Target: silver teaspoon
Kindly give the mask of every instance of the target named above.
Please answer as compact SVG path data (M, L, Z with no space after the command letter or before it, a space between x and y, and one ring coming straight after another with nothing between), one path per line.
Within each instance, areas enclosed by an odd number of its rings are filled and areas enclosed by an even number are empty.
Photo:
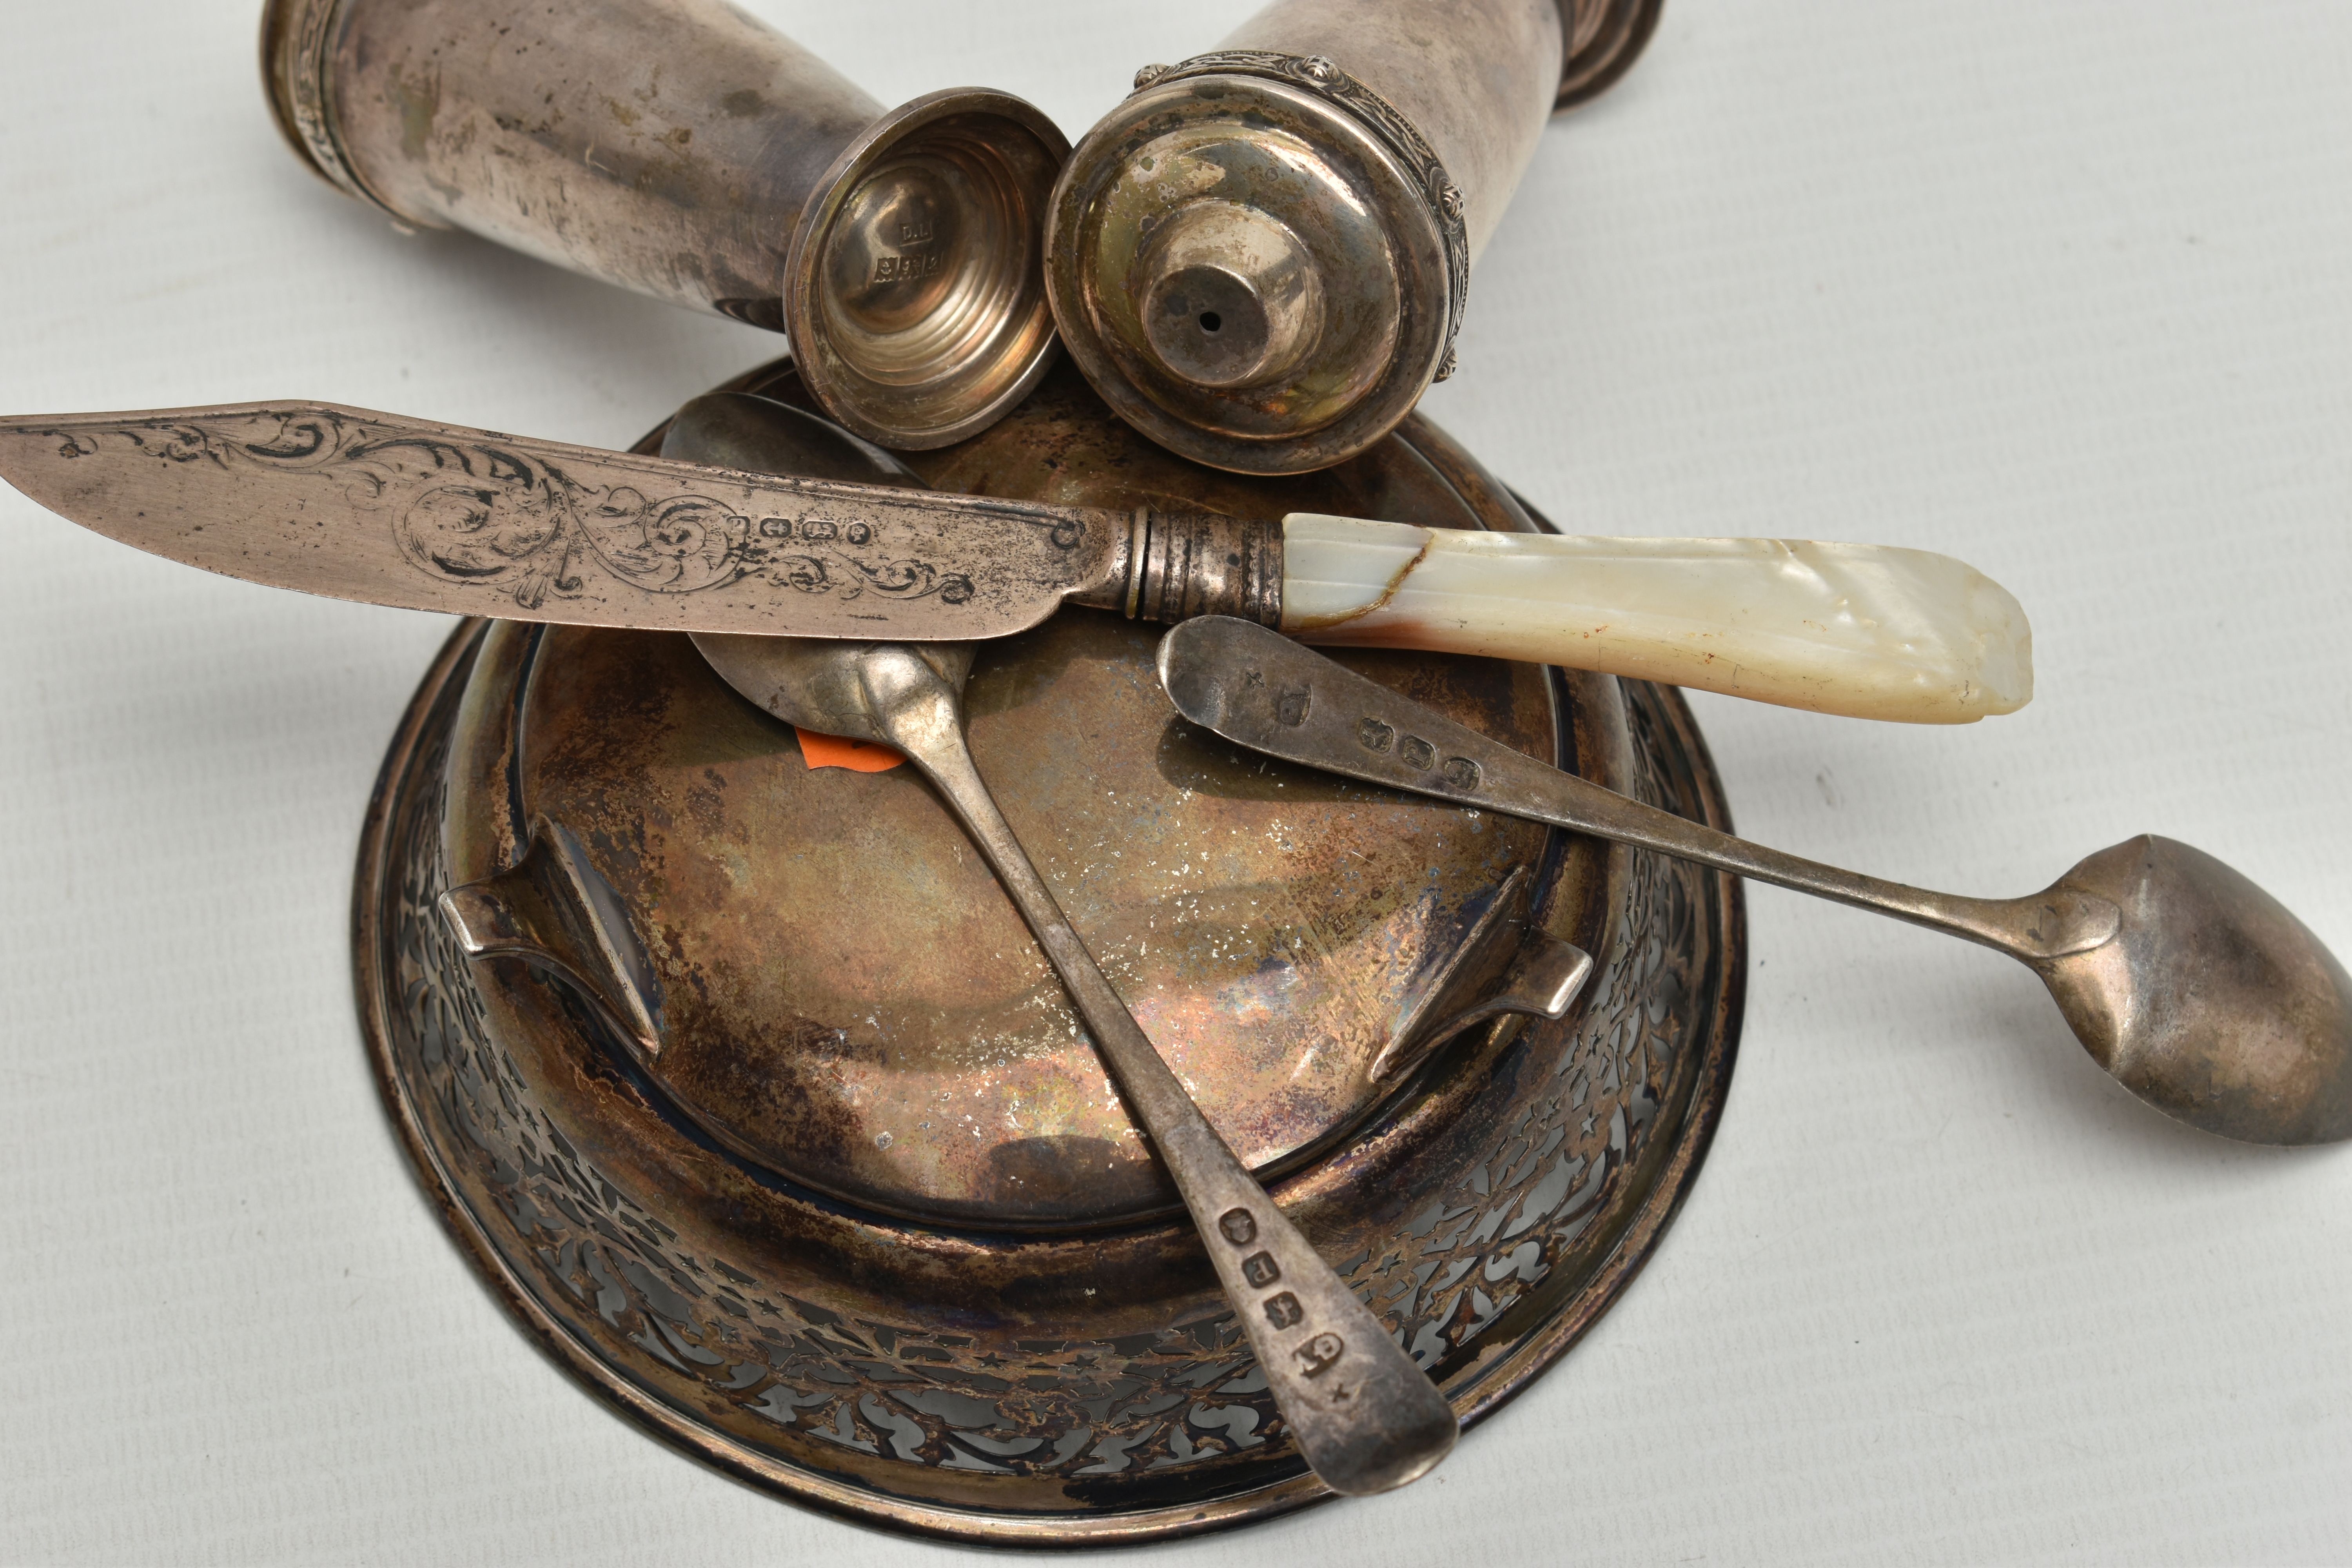
M974 647L697 634L696 644L714 670L741 695L779 719L815 731L886 742L906 754L940 793L982 852L1066 986L1128 1106L1162 1160L1192 1215L1305 1459L1333 1490L1360 1496L1402 1486L1432 1469L1455 1445L1459 1426L1445 1398L1269 1198L1204 1117L1102 973L1011 830L974 764L965 740L961 695ZM745 468L846 477L896 459L820 420L763 399L724 394L689 403L671 427L664 454ZM902 468L888 482L920 484Z
M1457 724L1271 631L1243 621L1215 616L1184 623L1166 635L1157 658L1163 687L1185 718L1252 750L1348 776L1580 831L1894 917L2000 950L2035 970L2089 1055L2140 1099L2183 1122L2238 1141L2310 1145L2352 1138L2352 977L2311 931L2271 896L2225 864L2181 842L2146 834L2087 858L2042 893L2000 900L1928 891L1809 861L1688 821L1549 767Z

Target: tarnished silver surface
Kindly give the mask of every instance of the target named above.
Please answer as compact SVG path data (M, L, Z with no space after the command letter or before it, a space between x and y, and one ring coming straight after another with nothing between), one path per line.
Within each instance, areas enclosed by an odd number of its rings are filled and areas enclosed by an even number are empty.
M2085 1050L2142 1100L2192 1127L2254 1143L2308 1144L2352 1139L2352 978L2311 931L2261 889L2214 858L2177 841L2146 834L2089 857L2041 893L1998 900L1932 892L1805 860L1678 817L1531 760L1277 635L1235 619L1189 622L1163 638L1158 662L1165 689L1186 717L1232 741L1292 762L1586 832L1906 921L2006 952L2040 973Z
M1118 414L1154 439L1196 460L1253 474L1304 472L1345 458L1395 426L1432 382L1449 374L1472 263L1495 229L1560 91L1567 8L1549 0L1276 0L1207 55L1138 72L1136 92L1083 138L1055 188L1046 247L1046 282L1070 353Z
M1451 949L1437 949L1429 971L1367 1068L1370 1084L1401 1079L1438 1047L1475 1026L1512 1013L1556 1020L1566 1011L1592 967L1590 957L1570 944L1532 928L1530 900L1537 884L1525 864L1515 867ZM571 837L558 823L539 823L524 861L487 886L513 889L527 922L549 930L545 962L572 976L603 1002L625 1037L638 1042L651 1070L661 1072L657 1035L644 999L658 984L638 977L636 950L626 919L597 921L581 889L596 879L573 865ZM671 422L660 447L664 456L735 468L914 487L924 481L892 456L807 413L774 400L729 392L693 400ZM695 645L715 669L758 708L793 723L829 734L865 734L877 721L863 675L887 645L822 643L773 637L698 635ZM746 1137L724 1110L681 1098L680 1108L749 1157L824 1187L854 1189L867 1200L881 1196L869 1183L845 1181L816 1154L816 1140ZM998 1187L989 1206L992 1223L1031 1224L1052 1217L1038 1191L1040 1171ZM1116 1210L1116 1144L1099 1144L1088 1169L1069 1173L1091 1191L1087 1206L1100 1215ZM920 656L959 698L972 666L973 645L921 645ZM952 800L951 783L978 774L959 721L950 747L952 772L930 771ZM929 1191L906 1187L887 1194L892 1206L937 1213L936 1181ZM1312 1127L1308 1098L1295 1067L1286 1076L1291 1119ZM462 911L486 900L484 889L452 889L444 911ZM1125 964L1128 986L1161 992L1166 983ZM1041 914L1060 922L1059 906L1024 908L1033 926ZM867 1114L887 1114L872 1097L856 1096ZM552 907L565 918L529 921L529 912ZM1026 881L1040 886L1024 849L1019 870ZM1261 1166L1268 1150L1255 1138L1245 1147ZM894 736L877 736L921 762L921 754ZM984 813L1011 838L992 799ZM585 923L616 926L610 933L578 929ZM1310 1007L1309 998L1289 993L1292 1007ZM1102 982L1088 952L1087 972ZM567 878L550 878L550 868L566 868Z
M1244 1169L1145 1035L1040 877L982 780L964 740L961 689L971 662L966 655L945 668L908 645L739 638L703 651L732 687L773 716L805 728L887 743L912 759L949 804L991 866L1066 987L1132 1114L1182 1197L1271 1391L1310 1468L1336 1492L1368 1495L1403 1485L1432 1469L1454 1446L1459 1427L1441 1394Z
M1049 1243L887 1223L743 1174L666 1123L659 1101L619 1076L560 985L508 960L472 970L432 904L450 872L439 837L443 766L464 674L483 647L476 626L454 640L394 749L362 854L356 917L362 1006L387 1101L443 1215L500 1295L551 1354L627 1416L740 1479L880 1524L1008 1545L1116 1545L1265 1518L1329 1495L1298 1463L1229 1310L1202 1300L1161 1226ZM1314 1235L1442 1386L1465 1423L1490 1414L1582 1334L1645 1261L1693 1174L1721 1108L1738 997L1723 990L1726 932L1714 876L1634 856L1619 862L1605 890L1609 961L1570 1019L1502 1045L1488 1037L1373 1139L1277 1189L1285 1209L1305 1203ZM1644 794L1678 787L1677 741L1644 709L1621 736ZM1556 1437L1504 1427L1495 1441L1543 1444Z
M0 420L0 476L50 510L116 540L193 566L296 591L403 607L558 623L721 633L956 640L1001 637L1036 624L1066 602L1122 610L1132 618L1224 613L1276 624L1281 617L1282 530L1275 521L1141 508L1127 511L934 494L866 483L735 472L660 457L609 452L333 405L286 404Z
M381 207L383 204L362 187L351 168L334 132L329 100L326 44L336 16L336 5L313 0L266 0L260 31L260 61L265 96L278 127L295 153L317 174L345 195Z
M677 1446L764 1488L897 1527L1005 1543L1110 1545L1258 1519L1323 1498L1192 1227L1070 1189L1060 1229L1006 1233L980 1212L896 1215L779 1177L776 1150L846 1137L842 1155L964 1157L977 1174L1066 1123L1038 1068L1068 1069L1081 1100L1107 1092L1081 1031L1033 1044L1000 1034L1061 994L997 884L915 772L810 772L791 733L725 688L683 637L501 623L454 641L394 744L363 849L354 916L362 1004L389 1105L449 1224L523 1323L594 1392ZM1153 1036L1224 1135L1252 1140L1273 1197L1468 1424L1495 1410L1604 1311L1655 1247L1719 1115L1739 1010L1738 885L1720 875L1498 816L1433 806L1192 742L1151 679L1152 636L1116 614L1076 612L985 652L973 676L972 750L1024 842L1125 995L1141 980ZM1419 419L1368 458L1305 480L1248 481L1185 466L1108 417L1072 374L970 447L914 461L926 481L1124 509L1178 496L1213 508L1342 507L1474 527L1527 529L1527 515L1444 435ZM1370 652L1349 661L1518 746L1717 821L1722 805L1685 709L1656 688L1499 662ZM1567 1016L1477 1027L1404 1074L1318 1107L1298 1103L1300 1062L1371 1057L1450 1001L1449 954L1483 968L1521 920L1520 952L1557 939L1600 955ZM515 949L469 959L438 898L520 872L559 939L583 908L642 937L573 948L578 966L649 964L634 981L661 1038L650 1058L566 970ZM727 1108L738 1084L781 1098L766 1155L747 1160L682 1112ZM955 1090L945 1117L867 1112L898 1075ZM1510 888L1522 867L1537 893L1524 917L1471 895ZM1339 982L1351 1006L1264 1007L1278 994L1306 1003ZM1263 957L1250 944L1265 926L1297 934ZM802 401L773 374L746 385ZM911 1028L948 1008L934 1041Z
M983 427L1024 396L1050 361L1055 339L1039 269L1045 198L1069 148L1061 132L1031 104L998 91L967 88L927 94L889 111L807 51L721 0L271 0L263 18L264 72L274 114L298 152L330 182L414 226L462 228L592 277L789 333L808 384L835 418L866 437L907 449L949 445Z
M1454 1447L1460 1428L1441 1394L1266 1195L1154 1047L1043 879L982 778L966 739L962 697L975 647L704 636L696 646L728 684L771 715L805 730L886 743L912 761L940 793L987 860L1068 993L1126 1102L1186 1205L1279 1406L1311 1468L1336 1491L1361 1496L1403 1485L1431 1469ZM682 408L664 439L665 454L724 452L739 465L788 472L862 474L891 463L880 451L833 448L818 465L808 459L826 432L820 423L783 405L719 394ZM1544 1016L1558 1018L1573 998L1570 989ZM1465 946L1480 951L1483 926Z
M1061 989L978 857L909 770L860 775L804 768L791 734L691 667L696 647L722 663L744 639L575 632L537 643L532 679L513 694L538 744L524 782L529 846L517 863L448 895L485 912L466 931L545 931L544 963L576 979L675 1108L741 1158L841 1200L915 1219L1034 1232L1172 1215L1181 1203L1122 1109ZM1541 830L1255 780L1255 761L1167 745L1171 715L1150 674L1150 634L1119 616L1078 611L983 653L970 698L974 749L1064 905L1222 1135L1262 1182L1296 1169L1369 1121L1435 1045L1503 1012L1555 1016L1573 954L1512 897L1550 886ZM970 452L923 460L937 477L1049 475L1060 494L1139 500L1182 487L1197 503L1249 506L1260 483L1202 478L1105 417L1073 373L1055 376L1094 416L1055 404L1017 412ZM667 427L662 452L744 468L790 458L798 473L922 484L921 476L810 414L764 397L721 394L693 400ZM1560 715L1534 670L1492 660L1357 654L1484 731L1553 754ZM1398 441L1292 499L1320 505L1341 494L1403 514L1480 522L1412 447ZM1072 427L1129 439L1110 452L1071 442ZM856 889L859 917L846 929L833 917L844 888ZM650 822L672 825L617 860L595 847L638 842ZM634 933L626 909L661 910L661 929ZM823 700L862 712L853 679ZM974 645L930 645L930 654L971 659ZM742 846L778 842L799 851L751 857ZM1206 856L1219 879L1205 892L1195 879Z
M1370 1064L1368 1076L1375 1081L1402 1079L1439 1047L1479 1025L1514 1015L1556 1021L1564 1015L1589 978L1593 965L1590 953L1536 928L1532 909L1536 881L1524 866L1514 868L1487 907L1431 978L1413 1006Z

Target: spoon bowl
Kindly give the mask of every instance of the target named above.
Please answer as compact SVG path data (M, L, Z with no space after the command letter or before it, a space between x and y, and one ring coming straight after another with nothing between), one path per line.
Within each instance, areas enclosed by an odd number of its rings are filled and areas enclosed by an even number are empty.
M695 633L695 645L714 671L740 694L776 718L809 731L896 746L869 690L867 673L879 659L905 655L917 658L959 697L972 668L973 644L918 645Z
M978 645L971 643L909 645L706 633L692 636L698 651L730 686L771 714L804 730L887 744L861 676L878 648L911 646L953 693L961 694ZM665 437L662 456L716 467L918 489L928 488L920 477L889 452L814 415L764 398L739 393L711 393L682 406Z
M2144 834L2087 858L2053 889L2105 900L2121 913L2116 935L2094 948L2032 962L2088 1054L2135 1094L2168 1115L2210 1132L2246 1142L2298 1146L2352 1138L2352 976L2309 929L2266 891L2221 860L2177 840Z

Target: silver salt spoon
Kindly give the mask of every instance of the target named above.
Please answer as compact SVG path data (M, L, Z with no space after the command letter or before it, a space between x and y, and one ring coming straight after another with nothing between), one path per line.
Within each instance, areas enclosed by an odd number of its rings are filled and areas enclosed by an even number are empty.
M1591 834L1926 926L2010 954L2039 973L2088 1054L2141 1100L2192 1127L2245 1142L2292 1146L2352 1138L2352 977L2308 929L2270 895L2227 865L2181 842L2146 834L2087 858L2042 893L1999 900L1928 891L1809 861L1691 822L1557 770L1466 729L1289 639L1244 621L1212 616L1181 624L1162 639L1157 663L1165 690L1185 718L1247 748L1333 773Z
M773 716L810 731L887 743L907 755L937 789L986 858L1067 990L1127 1106L1153 1145L1188 1208L1304 1458L1324 1482L1340 1493L1370 1494L1404 1484L1433 1468L1455 1445L1459 1426L1444 1397L1251 1176L1160 1057L1079 939L1003 816L966 746L961 694L976 647L697 634L697 647L734 689ZM920 487L921 481L885 453L822 421L762 398L715 394L686 405L666 437L663 455L721 466Z

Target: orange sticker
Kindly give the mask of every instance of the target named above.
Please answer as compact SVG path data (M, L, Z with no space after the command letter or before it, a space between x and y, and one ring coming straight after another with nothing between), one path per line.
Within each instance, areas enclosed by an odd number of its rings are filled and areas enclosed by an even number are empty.
M838 767L863 773L879 773L899 766L907 759L896 750L876 742L829 735L795 728L807 768Z

